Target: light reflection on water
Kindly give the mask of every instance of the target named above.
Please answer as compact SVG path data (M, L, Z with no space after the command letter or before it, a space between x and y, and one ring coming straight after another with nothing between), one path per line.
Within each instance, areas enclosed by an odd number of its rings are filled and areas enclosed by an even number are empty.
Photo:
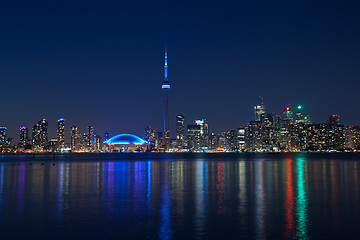
M85 160L71 154L59 156L59 161L49 161L46 156L39 155L35 160L30 156L21 156L11 155L5 160L0 162L0 234L7 235L11 234L13 238L19 238L35 236L52 237L60 239L83 236L93 239L103 236L110 238L124 238L195 239L219 239L222 235L229 238L280 239L301 239L322 238L335 239L341 236L352 237L357 230L356 222L360 216L359 197L359 155L340 155L286 154L282 155L260 154L236 154L222 155L200 154L145 154L123 155L119 154L87 155Z

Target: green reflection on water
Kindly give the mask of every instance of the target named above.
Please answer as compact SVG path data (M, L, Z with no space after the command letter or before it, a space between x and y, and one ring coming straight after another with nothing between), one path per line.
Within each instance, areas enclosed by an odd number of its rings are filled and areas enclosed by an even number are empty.
M302 158L298 158L297 161L297 192L296 209L297 223L296 235L297 239L309 239L307 233L308 224L307 215L307 198L305 185L304 172L304 164L305 160Z

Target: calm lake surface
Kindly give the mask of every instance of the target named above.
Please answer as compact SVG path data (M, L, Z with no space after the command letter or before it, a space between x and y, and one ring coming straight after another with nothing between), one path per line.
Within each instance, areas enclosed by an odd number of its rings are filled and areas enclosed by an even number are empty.
M0 154L0 236L5 239L216 239L360 239L360 154L352 153L312 153L264 154L258 153L214 154L120 153L108 154L59 154L54 157L52 154Z

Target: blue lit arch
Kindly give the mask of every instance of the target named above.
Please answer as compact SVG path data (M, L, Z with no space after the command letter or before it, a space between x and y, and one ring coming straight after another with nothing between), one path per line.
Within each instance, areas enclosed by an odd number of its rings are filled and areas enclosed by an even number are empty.
M112 137L103 143L110 145L121 144L121 145L134 144L138 145L139 144L147 144L148 142L140 137L133 134L123 133L124 134L119 134Z

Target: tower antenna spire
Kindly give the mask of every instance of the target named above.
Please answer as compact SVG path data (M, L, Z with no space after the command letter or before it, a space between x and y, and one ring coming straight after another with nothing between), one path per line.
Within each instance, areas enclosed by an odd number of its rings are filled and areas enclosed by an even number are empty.
M162 88L164 91L164 110L163 129L162 142L162 146L166 152L170 147L170 135L169 126L168 107L168 97L167 90L170 89L170 84L168 80L167 69L168 69L167 54L167 47L165 47L165 56L164 75L164 80L162 84Z

